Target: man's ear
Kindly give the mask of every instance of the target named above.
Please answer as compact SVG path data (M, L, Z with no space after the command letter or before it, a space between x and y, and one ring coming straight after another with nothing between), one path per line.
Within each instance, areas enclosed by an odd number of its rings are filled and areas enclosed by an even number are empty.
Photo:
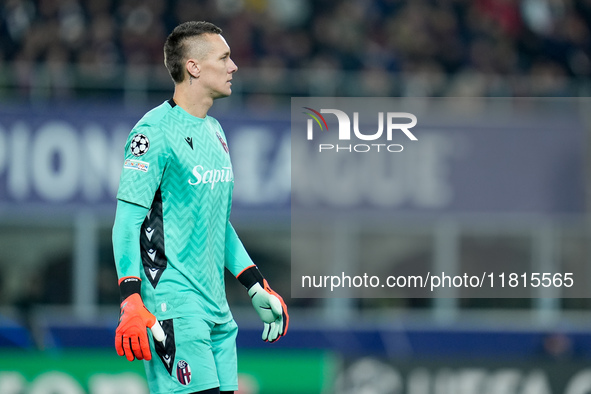
M194 78L198 78L200 74L200 64L194 59L188 59L185 65L188 73L188 74Z

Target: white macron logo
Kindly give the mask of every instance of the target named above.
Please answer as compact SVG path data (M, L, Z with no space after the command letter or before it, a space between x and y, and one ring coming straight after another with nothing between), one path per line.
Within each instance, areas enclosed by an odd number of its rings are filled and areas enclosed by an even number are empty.
M153 261L155 260L156 250L152 249L149 249L151 250L147 250L149 251L147 252L151 260Z
M155 280L156 275L158 274L159 270L158 268L151 268L149 269L150 273L151 276L153 280L154 278Z
M153 229L149 227L145 230L146 235L148 239L148 241L151 241L153 235L154 229Z

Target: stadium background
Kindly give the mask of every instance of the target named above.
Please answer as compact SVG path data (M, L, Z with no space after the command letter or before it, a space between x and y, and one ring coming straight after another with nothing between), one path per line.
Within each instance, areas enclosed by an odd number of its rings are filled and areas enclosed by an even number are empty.
M122 362L113 352L112 341L118 313L118 299L110 236L124 138L138 117L171 96L172 84L162 64L162 44L169 30L184 20L210 20L222 27L239 69L233 82L233 96L215 103L213 112L227 131L237 179L233 222L250 253L276 289L287 300L293 320L288 336L272 346L259 341L260 325L241 286L228 277L228 295L241 330L238 341L244 393L382 393L435 394L478 393L585 394L591 392L589 300L585 298L545 299L419 299L404 297L381 299L290 299L289 106L291 96L490 97L589 97L591 2L584 0L376 0L366 1L256 0L178 1L146 0L3 0L0 6L0 351L0 393L105 394L142 393L142 364ZM375 239L372 222L341 235L322 234L320 240L327 246L317 264L338 259L337 245L348 244L353 267L360 270L368 261L385 271L420 262L451 268L502 263L524 271L587 265L589 251L587 133L573 137L559 157L551 148L561 133L550 136L550 144L538 145L534 136L490 135L491 152L483 178L498 175L495 165L502 163L512 185L534 177L553 193L525 190L519 203L532 202L531 211L510 200L495 206L508 190L492 190L484 199L494 207L484 212L462 205L451 211L427 189L413 189L416 173L400 185L414 210L393 206L387 234ZM445 173L435 172L430 181L446 183ZM565 162L556 172L549 172L548 163ZM528 152L508 150L512 143ZM435 198L434 207L418 204Z

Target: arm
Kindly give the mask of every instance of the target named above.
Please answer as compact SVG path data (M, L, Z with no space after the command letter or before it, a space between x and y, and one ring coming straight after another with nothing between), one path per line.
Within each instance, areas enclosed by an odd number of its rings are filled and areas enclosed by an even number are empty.
M270 288L267 281L262 275L257 267L249 256L231 224L228 221L226 235L226 248L225 267L245 286L251 299L253 306L264 324L262 339L270 342L274 342L287 333L289 322L289 316L287 312L287 308L281 296Z
M156 319L145 307L141 298L141 282L140 275L142 268L140 241L141 226L152 203L156 191L159 187L168 156L166 143L161 132L148 124L143 123L134 128L128 137L125 148L125 160L122 171L117 196L118 201L115 221L112 234L113 248L119 283L121 298L121 312L115 338L115 346L118 354L131 361L135 358L150 360L151 355L146 328L151 328L154 339L160 341L164 340L164 333Z
M140 242L139 244L141 226L149 210L144 207L121 200L118 200L116 214L112 234L113 249L118 278L121 280L130 276L139 278L140 274L141 261Z
M228 220L226 228L225 249L225 266L236 278L247 268L255 265L243 245L231 223Z
M113 248L119 283L121 298L121 312L118 326L116 331L115 344L117 352L120 356L125 355L129 361L133 361L134 357L140 360L151 360L151 355L146 328L150 328L155 339L160 341L164 340L164 333L156 319L145 307L141 298L141 281L140 277L141 257L139 238L141 226L148 211L145 207L120 200L118 200L115 221L112 234Z

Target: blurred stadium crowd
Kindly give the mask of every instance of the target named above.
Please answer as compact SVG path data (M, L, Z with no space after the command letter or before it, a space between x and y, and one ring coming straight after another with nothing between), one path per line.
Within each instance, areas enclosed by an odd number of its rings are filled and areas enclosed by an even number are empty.
M162 73L162 43L175 25L185 20L210 20L222 27L237 65L244 70L245 85L251 79L253 85L243 90L245 94L398 96L586 96L591 65L591 1L587 0L347 0L204 0L200 1L128 0L5 0L0 11L0 65L4 70L0 86L9 86L24 94L40 79L38 65L45 65L44 74L52 88L52 97L70 96L91 79L98 88L107 82L147 66L155 66Z

